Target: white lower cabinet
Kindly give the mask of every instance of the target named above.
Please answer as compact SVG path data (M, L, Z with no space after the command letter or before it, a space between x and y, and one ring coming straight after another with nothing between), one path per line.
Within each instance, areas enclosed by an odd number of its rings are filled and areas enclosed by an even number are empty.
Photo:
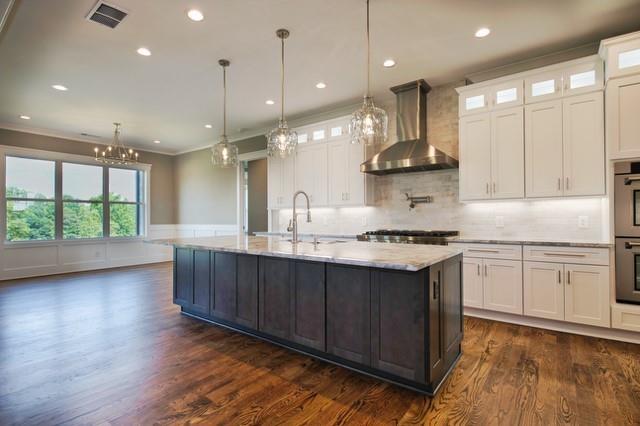
M606 327L610 327L609 270L608 266L601 266L570 264L561 264L541 262L532 262L524 261L524 315L559 320L563 320L575 323Z
M464 306L479 308L483 308L484 299L483 290L483 263L482 259L463 257L463 296L464 294L463 301Z
M538 262L530 262L524 261L523 266L524 315L559 320L564 320L565 316L565 298L563 265L550 263Z
M522 262L512 260L484 259L484 279L483 284L484 304L484 308L490 310L518 314L523 314L522 297Z

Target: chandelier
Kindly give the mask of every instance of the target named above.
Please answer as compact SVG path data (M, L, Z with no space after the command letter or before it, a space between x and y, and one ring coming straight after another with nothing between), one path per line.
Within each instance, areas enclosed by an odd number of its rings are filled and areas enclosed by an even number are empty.
M220 59L218 62L223 70L223 133L219 142L212 147L211 152L212 150L211 160L214 167L226 168L238 166L238 149L236 145L229 143L226 132L226 69L231 63L225 59Z
M375 106L373 99L370 93L370 29L369 6L369 0L366 0L366 29L367 51L367 86L362 107L353 113L350 121L349 130L352 144L373 145L377 145L386 142L388 133L388 117L386 111Z
M119 139L121 123L113 123L115 127L113 140L112 144L108 145L106 149L102 151L97 147L94 148L95 160L106 164L119 165L125 165L137 163L139 154L132 149L125 146Z
M297 133L289 128L285 119L284 112L284 89L285 71L284 40L290 36L289 30L283 29L276 30L277 37L281 39L281 116L277 127L267 134L267 152L270 157L278 156L284 159L295 151L297 144Z

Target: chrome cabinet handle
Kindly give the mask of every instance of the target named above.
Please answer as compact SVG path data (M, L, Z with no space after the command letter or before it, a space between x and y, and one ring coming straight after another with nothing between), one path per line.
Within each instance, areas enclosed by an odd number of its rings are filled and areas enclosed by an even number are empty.
M497 192L496 191L496 184L497 183L493 182L493 193Z
M480 276L480 264L477 264L477 275Z
M487 269L487 265L484 265L484 270L485 276L488 276Z
M566 177L566 189L568 190L570 189L569 178L570 177Z
M561 272L562 271L558 270L558 284L561 284Z
M634 182L640 181L640 176L635 176L633 177L628 177L624 179L624 185L628 186L629 185Z
M489 253L493 253L497 254L501 252L499 250L485 249L468 249L469 252Z
M486 183L486 193L489 194L489 183Z
M573 253L553 252L544 252L543 255L547 256L551 256L570 257L586 257L587 255L588 254L580 253Z
M631 248L636 247L640 246L640 242L625 242L625 249L633 249Z
M571 278L570 271L567 271L567 284L570 285L571 285Z
M558 182L557 188L560 192L561 188L561 178L558 178L558 179L557 183Z

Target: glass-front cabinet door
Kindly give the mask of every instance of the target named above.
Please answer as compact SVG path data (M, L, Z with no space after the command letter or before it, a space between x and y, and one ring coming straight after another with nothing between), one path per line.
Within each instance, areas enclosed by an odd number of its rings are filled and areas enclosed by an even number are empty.
M490 107L490 91L488 87L484 87L476 90L472 90L461 93L459 97L459 115L462 116L488 111Z
M531 103L549 100L561 97L562 95L562 69L553 71L542 73L525 79L525 97L526 103Z
M593 62L589 62L577 65L570 68L566 69L563 75L563 92L564 96L568 96L576 94L590 92L602 89L604 78L603 64L601 60Z
M523 93L524 81L521 79L501 83L491 87L491 103L492 109L496 109L522 105L524 101Z

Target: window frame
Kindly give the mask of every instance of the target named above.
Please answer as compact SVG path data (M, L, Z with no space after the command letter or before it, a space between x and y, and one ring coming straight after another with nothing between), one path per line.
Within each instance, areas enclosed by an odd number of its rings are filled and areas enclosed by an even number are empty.
M40 246L66 244L77 244L83 242L108 241L143 240L146 236L149 228L150 210L150 185L151 165L144 163L114 166L97 163L94 157L62 153L50 151L0 145L0 241L5 246ZM108 171L111 168L129 169L141 171L138 178L140 201L132 204L139 204L138 211L138 236L109 236L110 218L108 214L110 202L103 199L103 214L106 209L107 215L103 215L103 236L92 238L72 238L64 239L62 233L63 221L62 178L62 163L71 163L101 167L103 171L103 194L108 195L109 186ZM42 240L7 241L7 223L6 170L6 156L38 160L55 161L55 190L54 199L47 202L55 202L55 239ZM35 201L48 201L39 199Z

